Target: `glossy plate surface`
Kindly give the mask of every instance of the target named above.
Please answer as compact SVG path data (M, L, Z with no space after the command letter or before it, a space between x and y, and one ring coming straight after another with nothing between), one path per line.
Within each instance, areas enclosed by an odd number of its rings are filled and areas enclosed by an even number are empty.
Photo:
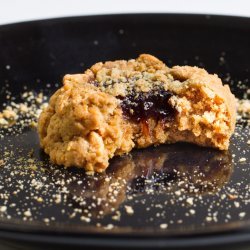
M36 131L30 127L20 128L16 126L15 133L1 128L0 151L1 158L4 162L0 169L0 210L0 238L36 245L43 244L54 244L86 246L127 247L182 247L237 244L250 242L250 192L249 135L249 128L244 120L237 125L229 150L225 152L199 147L189 144L164 145L159 147L133 151L130 155L113 159L106 175L87 176L79 169L65 169L50 164L47 157L40 149ZM235 95L241 99L249 86L250 54L250 20L246 18L197 15L136 14L132 15L119 15L80 17L47 20L0 26L0 106L11 101L5 98L8 90L16 103L21 102L21 93L32 90L34 94L42 92L48 97L58 87L64 74L83 72L86 68L99 61L136 58L140 53L149 53L158 57L168 65L195 65L206 68L210 73L217 73L225 83L229 83Z

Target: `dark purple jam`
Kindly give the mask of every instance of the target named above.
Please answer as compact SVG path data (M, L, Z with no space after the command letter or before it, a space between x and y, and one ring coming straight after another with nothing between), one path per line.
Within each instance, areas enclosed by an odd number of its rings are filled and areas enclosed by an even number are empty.
M146 121L150 118L157 120L166 120L173 119L176 113L176 109L169 104L168 102L171 96L174 96L171 92L163 90L156 91L151 91L147 93L141 92L134 92L130 94L125 97L117 97L122 100L121 106L123 111L124 116L136 122L142 121Z

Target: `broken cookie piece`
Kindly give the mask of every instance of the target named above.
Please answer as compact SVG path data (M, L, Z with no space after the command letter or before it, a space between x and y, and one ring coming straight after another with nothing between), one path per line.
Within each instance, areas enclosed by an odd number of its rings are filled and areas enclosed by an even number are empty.
M164 143L171 143L182 141L224 150L228 149L230 138L234 130L236 117L235 99L227 85L223 86L221 80L215 75L210 75L203 69L188 66L168 68L164 63L151 55L143 54L136 59L127 61L123 60L95 64L83 74L65 75L63 82L63 87L56 91L50 100L49 105L42 113L39 119L38 128L41 146L53 162L60 165L81 167L88 171L102 172L109 166L109 159L116 155L121 155L129 152L134 148L141 148Z

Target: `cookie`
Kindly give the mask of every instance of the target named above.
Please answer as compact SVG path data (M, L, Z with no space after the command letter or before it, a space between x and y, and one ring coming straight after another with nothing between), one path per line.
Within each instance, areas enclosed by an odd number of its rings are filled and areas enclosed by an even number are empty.
M188 142L208 147L212 147L222 150L228 150L230 138L235 128L236 112L236 103L235 98L227 85L223 85L218 76L209 74L203 69L187 66L177 66L170 68L154 56L143 54L136 59L126 61L122 60L95 64L83 74L65 75L62 87L54 93L50 100L48 107L41 113L38 124L38 129L41 146L50 157L52 162L67 167L74 166L83 168L87 171L103 172L109 166L109 160L116 155L122 155L128 153L134 148L142 148L163 143Z

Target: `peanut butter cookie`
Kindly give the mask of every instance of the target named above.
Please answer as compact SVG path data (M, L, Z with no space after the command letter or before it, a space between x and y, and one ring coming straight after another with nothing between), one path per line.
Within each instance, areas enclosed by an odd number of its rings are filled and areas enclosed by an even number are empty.
M153 56L144 54L133 60L121 60L95 64L83 74L66 75L63 80L63 87L56 91L51 98L48 106L39 117L38 129L41 146L50 157L52 162L68 167L72 166L81 167L88 171L102 172L108 167L109 161L113 156L128 153L134 148L141 148L164 143L172 143L180 141L193 143L203 146L213 147L222 150L228 150L229 141L235 127L236 113L236 105L235 98L227 85L223 85L218 76L209 74L203 69L187 66L177 66L170 68Z

